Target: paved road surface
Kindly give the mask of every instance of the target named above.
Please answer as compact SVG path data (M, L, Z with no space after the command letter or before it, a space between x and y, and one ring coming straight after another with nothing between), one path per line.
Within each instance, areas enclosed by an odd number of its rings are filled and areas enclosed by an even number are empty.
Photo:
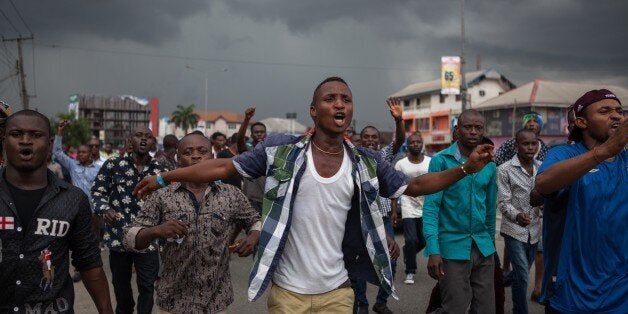
M390 309L396 313L425 313L431 290L436 282L427 275L426 267L427 259L420 254L418 258L418 269L414 285L403 284L403 262L400 263L395 279L399 297L398 301L390 298L388 305ZM266 295L255 302L248 302L246 290L249 270L252 263L252 257L242 258L235 256L231 259L230 268L234 289L234 303L227 309L231 313L266 313ZM96 313L95 307L81 282L75 284L76 301L74 310L78 313ZM512 306L510 288L506 288L506 313L512 313ZM529 302L529 313L544 313L543 307L533 302ZM377 287L369 285L367 295L370 302L374 303ZM108 251L104 251L102 256L109 281L111 278L108 263ZM502 253L504 243L502 237L497 237L498 252ZM534 269L531 270L529 294L532 290ZM403 245L403 236L399 234L395 237L398 244ZM135 299L137 296L137 289L134 285ZM110 283L110 289L113 300L113 289Z

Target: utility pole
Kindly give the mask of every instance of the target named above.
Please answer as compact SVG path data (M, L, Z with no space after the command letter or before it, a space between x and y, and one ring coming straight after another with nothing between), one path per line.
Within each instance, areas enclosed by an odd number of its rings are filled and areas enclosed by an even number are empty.
M465 62L465 58L464 54L465 48L465 33L464 12L465 0L461 0L461 63L460 67L461 79L461 85L460 89L461 95L462 111L467 110L467 90L465 74L464 68Z
M29 96L27 92L26 86L24 69L23 62L22 45L22 41L27 40L33 40L33 36L28 37L22 37L6 39L2 39L3 42L8 42L13 41L17 42L18 54L18 58L16 66L20 79L20 93L23 105L23 109L29 109Z

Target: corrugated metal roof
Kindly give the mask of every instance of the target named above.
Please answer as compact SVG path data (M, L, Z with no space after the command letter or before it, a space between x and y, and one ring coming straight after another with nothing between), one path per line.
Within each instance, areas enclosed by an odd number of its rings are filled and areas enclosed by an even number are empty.
M566 82L543 80L537 79L505 93L499 96L473 106L474 109L483 110L499 108L512 108L516 103L518 107L523 105L530 106L545 106L549 105L557 107L567 107L571 105L580 97L589 90L605 88L615 93L620 100L624 103L624 108L628 100L628 89L623 87L605 84Z

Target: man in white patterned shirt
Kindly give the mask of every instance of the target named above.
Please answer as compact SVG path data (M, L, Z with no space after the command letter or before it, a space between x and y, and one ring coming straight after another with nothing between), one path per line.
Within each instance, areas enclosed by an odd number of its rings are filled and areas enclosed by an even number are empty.
M534 259L541 232L540 208L530 206L530 194L533 190L535 177L541 162L534 158L539 144L535 133L527 129L523 129L517 132L515 139L515 146L518 152L514 157L498 167L498 208L502 214L501 233L505 240L505 247L512 264L512 289L513 313L528 313L527 299L526 299L529 271Z

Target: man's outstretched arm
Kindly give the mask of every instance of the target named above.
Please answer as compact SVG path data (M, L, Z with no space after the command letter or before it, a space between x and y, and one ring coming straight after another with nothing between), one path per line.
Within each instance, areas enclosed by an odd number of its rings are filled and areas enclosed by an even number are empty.
M413 178L404 193L406 195L413 196L426 195L434 193L444 189L448 187L464 177L468 174L479 172L487 164L493 160L493 146L488 144L479 145L472 153L463 165L446 170L438 172L429 173Z
M161 173L162 178L167 182L198 182L196 183L210 182L225 179L239 174L234 165L232 159L222 158L217 159L211 159L202 161L194 165ZM143 198L160 187L157 181L157 176L149 176L140 181L135 188L133 193L139 197Z
M96 267L88 270L80 271L80 275L86 289L90 295L99 313L114 313L112 307L107 279L104 271L102 267Z

